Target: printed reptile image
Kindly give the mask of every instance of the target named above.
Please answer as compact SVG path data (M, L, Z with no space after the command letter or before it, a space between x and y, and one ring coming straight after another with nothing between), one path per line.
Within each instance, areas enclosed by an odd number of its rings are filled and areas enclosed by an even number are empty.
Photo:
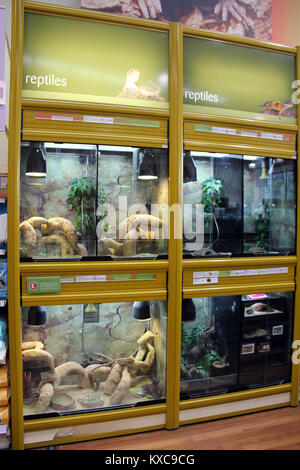
M272 0L108 0L81 0L81 4L82 8L92 9L130 16L162 21L177 21L187 26L254 38L267 41L272 40Z

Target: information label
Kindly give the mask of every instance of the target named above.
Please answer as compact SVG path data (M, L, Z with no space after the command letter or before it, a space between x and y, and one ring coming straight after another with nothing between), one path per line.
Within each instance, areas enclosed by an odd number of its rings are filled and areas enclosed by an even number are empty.
M27 278L27 289L28 293L34 294L47 293L57 293L61 291L61 286L60 277L29 277L31 278Z
M205 271L197 272L193 272L193 284L201 284L206 283L213 282L217 283L219 277L231 277L250 276L261 275L284 274L288 274L288 267L277 267L275 268L249 269L243 270L234 270L212 271L211 272ZM205 281L205 279L214 279L214 281L210 280L211 281Z
M212 278L214 277L207 277L209 278L202 277L200 278L193 279L193 284L213 284L218 283L218 277Z
M136 274L124 273L117 273L119 274L95 275L85 275L67 278L62 278L61 281L63 283L69 283L73 282L80 283L99 282L122 281L149 281L157 279L157 275L153 273L140 273Z

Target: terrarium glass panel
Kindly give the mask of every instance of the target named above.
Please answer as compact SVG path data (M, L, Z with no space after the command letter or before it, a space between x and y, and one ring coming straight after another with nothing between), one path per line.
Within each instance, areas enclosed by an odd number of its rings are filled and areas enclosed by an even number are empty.
M252 295L243 295L241 299L241 335L240 354L239 377L239 385L243 387L261 385L270 385L288 382L291 378L292 333L294 304L294 294L291 292L281 292L277 293Z
M27 307L22 307L23 415L28 418L81 413L88 411L96 411L137 406L163 402L166 395L166 355L167 301L114 302L113 303Z
M255 156L189 151L184 154L184 181L183 194L184 208L183 253L185 257L220 257L243 256L291 255L295 253L296 213L296 160Z
M44 142L22 142L21 156L20 217L20 255L23 260L66 259L130 259L167 257L168 240L164 235L165 224L163 213L167 214L168 194L168 151L164 149L93 145ZM37 165L38 171L34 172Z
M291 350L293 319L294 297L292 292L277 293L219 297L208 297L188 299L183 299L182 310L181 358L181 399L185 399L231 392L269 385L274 385L290 381L291 365Z

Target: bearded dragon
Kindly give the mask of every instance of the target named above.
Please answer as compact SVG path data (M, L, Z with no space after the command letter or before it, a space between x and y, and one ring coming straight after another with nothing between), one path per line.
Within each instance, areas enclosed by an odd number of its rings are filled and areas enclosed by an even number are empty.
M140 76L140 71L136 69L130 69L126 75L126 80L122 90L117 97L123 97L135 99L149 100L158 101L166 101L161 97L159 96L160 92L160 88L153 84L157 88L152 89L138 83Z

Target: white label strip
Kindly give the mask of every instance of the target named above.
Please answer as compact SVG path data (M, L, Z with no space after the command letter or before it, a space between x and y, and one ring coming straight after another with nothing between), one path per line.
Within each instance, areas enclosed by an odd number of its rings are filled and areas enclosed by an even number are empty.
M241 134L242 136L251 137L258 137L258 134L254 132L242 131L241 130Z
M97 282L106 281L106 275L93 275L95 276L90 275L88 276L76 276L76 282Z
M260 270L245 270L245 275L249 276L256 275L260 274Z
M280 268L274 268L271 270L273 274L274 273L288 273L288 267L282 267Z
M234 270L236 271L231 271L231 276L241 276L245 275L245 271L243 270Z
M74 278L61 278L60 281L62 283L72 283L74 282Z
M108 124L112 124L114 123L114 119L111 117L90 116L83 116L83 120L84 122L97 123Z
M66 116L52 115L52 120L63 121L73 121L73 116Z
M278 267L280 268L257 269L239 270L235 270L229 271L231 277L246 276L264 275L273 274L288 274L288 267ZM193 272L193 283L196 284L205 283L200 279L206 278L210 278L217 279L219 276L219 271L206 272Z
M278 134L264 133L262 131L261 136L261 138L267 139L278 140L283 140L283 135Z
M214 278L210 277L206 278L203 277L196 279L193 279L193 284L209 284L218 283L218 278Z
M204 277L214 277L214 278L219 276L219 271L216 271L212 272L193 272L193 277L194 279L198 279Z
M213 127L212 128L212 132L215 133L220 133L225 134L236 135L237 133L236 129L225 128Z
M281 267L279 268L257 269L255 269L231 271L231 276L243 276L243 275L247 276L260 275L275 274L279 274L288 273L288 267Z

